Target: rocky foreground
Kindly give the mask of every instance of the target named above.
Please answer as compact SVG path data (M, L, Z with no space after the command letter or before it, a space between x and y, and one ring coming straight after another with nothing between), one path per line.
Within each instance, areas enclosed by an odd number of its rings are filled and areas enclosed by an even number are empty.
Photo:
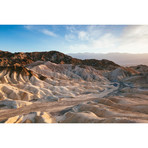
M107 60L97 61L99 60L84 60L74 59L71 57L55 51L46 53L17 53L13 54L8 52L2 52L1 50L0 55L1 60L0 63L0 121L2 123L148 123L148 66L144 65L140 65L131 67L123 67Z

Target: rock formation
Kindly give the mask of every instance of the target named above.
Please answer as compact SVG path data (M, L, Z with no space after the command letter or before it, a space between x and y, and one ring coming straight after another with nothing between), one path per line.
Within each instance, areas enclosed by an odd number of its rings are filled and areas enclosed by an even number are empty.
M82 60L74 58L72 58L72 57L56 51L44 52L38 52L22 53L24 52L16 53L12 53L8 52L0 51L0 66L12 66L16 64L17 65L24 66L28 64L30 64L37 61L50 61L57 64L67 64L80 65L84 65L91 66L97 69L110 69L108 70L114 69L120 66L111 61L107 60L96 60L94 59Z
M62 123L148 123L148 66L142 65L127 67L120 66L111 61L105 60L97 60L93 59L85 60L76 59L62 53L54 51L46 52L18 53L13 53L0 51L0 123L56 123L54 122Z

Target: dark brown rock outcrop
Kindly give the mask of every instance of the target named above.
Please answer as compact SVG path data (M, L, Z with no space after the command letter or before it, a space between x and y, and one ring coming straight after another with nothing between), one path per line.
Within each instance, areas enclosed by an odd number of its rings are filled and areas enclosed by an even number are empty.
M25 66L34 62L39 61L49 61L58 64L66 64L81 65L85 65L95 67L93 68L101 70L105 69L109 70L113 70L119 67L121 67L120 66L111 61L107 60L103 59L105 60L88 59L84 60L77 59L59 52L55 51L43 52L38 52L22 53L24 52L12 53L8 52L0 51L0 66L15 66L13 65L21 66Z

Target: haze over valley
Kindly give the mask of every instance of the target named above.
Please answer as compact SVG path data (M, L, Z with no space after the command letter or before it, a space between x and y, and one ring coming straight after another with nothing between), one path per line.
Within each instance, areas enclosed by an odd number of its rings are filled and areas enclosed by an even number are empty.
M120 65L127 66L134 66L143 64L144 65L148 65L148 53L139 54L123 53L105 53L107 54L99 53L70 53L67 55L69 55L75 58L84 59L99 59L97 60L107 59L113 61L118 64Z

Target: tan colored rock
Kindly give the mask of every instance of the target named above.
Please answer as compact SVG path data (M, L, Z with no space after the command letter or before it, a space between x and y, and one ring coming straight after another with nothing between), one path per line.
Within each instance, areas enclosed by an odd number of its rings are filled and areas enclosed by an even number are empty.
M4 122L7 123L16 123L19 118L19 116L14 116L16 117L12 117L10 118L6 121Z
M28 114L24 114L22 115L9 118L6 122L5 120L5 123L54 123L56 122L54 118L49 114L45 112L31 112Z
M89 112L76 112L78 113L70 112L66 113L63 118L65 118L60 122L63 123L97 123L101 122L102 118L100 118L97 116L92 112L91 112L87 111Z

